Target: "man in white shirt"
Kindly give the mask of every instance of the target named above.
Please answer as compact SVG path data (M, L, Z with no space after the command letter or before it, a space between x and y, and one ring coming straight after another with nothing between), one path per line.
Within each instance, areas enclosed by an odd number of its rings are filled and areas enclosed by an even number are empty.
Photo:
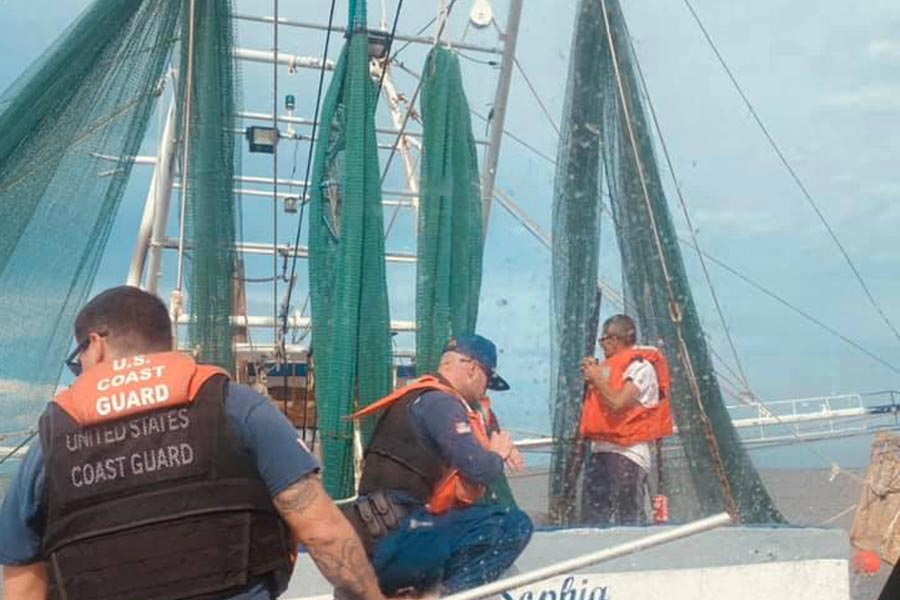
M580 367L590 390L586 402L597 402L600 414L592 420L591 452L586 462L582 498L582 517L585 522L595 524L640 524L646 521L646 492L655 441L671 420L667 398L664 406L659 406L666 395L662 394L656 364L665 360L655 347L635 346L636 332L633 320L625 315L616 315L604 322L602 335L599 339L605 358L602 364L592 357L585 357Z

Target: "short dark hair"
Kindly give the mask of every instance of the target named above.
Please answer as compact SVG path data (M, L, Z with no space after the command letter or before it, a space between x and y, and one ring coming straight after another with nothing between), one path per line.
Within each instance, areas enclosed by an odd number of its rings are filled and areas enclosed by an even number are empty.
M634 345L636 342L636 327L632 318L623 314L617 314L607 319L603 324L603 329L604 334L608 333L617 337L623 341L626 345Z
M133 286L120 286L105 290L89 301L78 314L75 321L75 336L78 341L84 340L90 332L105 333L110 345L119 352L125 355L172 350L173 343L171 322L166 305L156 296Z

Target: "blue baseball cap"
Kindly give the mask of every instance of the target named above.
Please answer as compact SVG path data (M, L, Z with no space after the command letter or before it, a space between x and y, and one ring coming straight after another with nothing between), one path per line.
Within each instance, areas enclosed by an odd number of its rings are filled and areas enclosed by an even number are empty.
M496 391L504 391L509 389L509 384L500 376L496 373L497 359L497 352L495 344L486 338L477 334L461 334L449 339L442 352L457 352L475 360L483 366L489 373L488 389Z

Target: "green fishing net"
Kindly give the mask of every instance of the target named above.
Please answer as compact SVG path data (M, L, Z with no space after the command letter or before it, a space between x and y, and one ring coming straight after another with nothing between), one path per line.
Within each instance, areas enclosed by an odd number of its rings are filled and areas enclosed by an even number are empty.
M309 274L312 309L312 350L315 367L318 425L322 443L325 487L332 497L347 497L354 493L352 450L352 424L345 418L356 407L367 405L390 392L392 386L389 314L385 269L384 229L379 168L374 124L375 86L369 75L368 39L363 31L353 33L341 53L323 105L320 134L316 144L310 191Z

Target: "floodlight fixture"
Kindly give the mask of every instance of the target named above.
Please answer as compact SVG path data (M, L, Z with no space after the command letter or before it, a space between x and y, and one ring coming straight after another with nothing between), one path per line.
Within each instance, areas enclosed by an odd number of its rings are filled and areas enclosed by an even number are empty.
M273 154L279 137L279 132L276 128L256 126L250 126L246 128L246 137L249 143L249 149L251 153L262 153Z

